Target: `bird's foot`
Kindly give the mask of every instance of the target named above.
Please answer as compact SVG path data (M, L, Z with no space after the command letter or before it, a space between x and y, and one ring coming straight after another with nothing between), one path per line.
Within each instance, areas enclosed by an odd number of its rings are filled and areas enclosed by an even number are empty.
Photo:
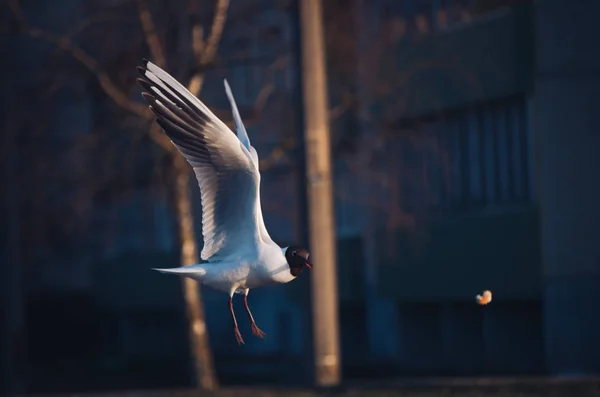
M267 336L266 335L255 323L252 323L251 326L251 330L253 334L254 335L262 339L263 339Z
M238 327L235 327L234 329L234 333L237 341L239 345L245 344L245 343L240 332Z

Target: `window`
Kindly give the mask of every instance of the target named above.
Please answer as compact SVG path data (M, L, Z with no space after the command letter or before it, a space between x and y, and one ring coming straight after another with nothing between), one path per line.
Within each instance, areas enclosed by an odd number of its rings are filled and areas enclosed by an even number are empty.
M528 122L528 104L524 98L495 103L485 104L458 113L447 121L453 135L451 154L453 161L452 168L454 177L448 186L451 199L458 204L494 204L524 202L530 201L533 197L530 157L531 134Z
M430 197L428 205L443 208L463 208L468 209L494 205L512 205L530 203L534 198L531 157L531 130L529 124L529 105L526 98L521 97L482 103L425 119L404 121L397 133L398 138L394 150L402 159L403 167L414 173L421 173L425 176L417 181L413 178L408 188L411 193L415 188L419 192L412 201L419 201L426 190Z

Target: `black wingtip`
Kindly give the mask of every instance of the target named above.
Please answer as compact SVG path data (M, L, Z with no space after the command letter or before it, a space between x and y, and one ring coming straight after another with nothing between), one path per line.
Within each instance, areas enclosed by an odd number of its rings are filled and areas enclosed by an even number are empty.
M156 110L152 108L152 109L155 113L157 116L156 122L163 130L167 131L168 129L169 128L167 123L159 117L159 115L156 111Z
M152 112L153 112L156 117L156 121L158 122L159 121L161 116L157 109L154 107L150 105L149 107ZM160 126L160 123L159 124Z
M142 92L141 94L144 98L145 99L150 102L154 102L156 101L156 97L146 92Z
M142 62L144 65L144 67L146 67L149 61L148 59L144 58L142 58Z
M137 69L139 73L143 76L145 76L146 71L148 70L143 67L139 66L138 65Z
M138 78L137 81L141 86L143 88L149 92L151 92L153 91L152 86L152 84L146 80L142 78Z
M137 78L137 83L143 88L149 91L152 91L152 86L146 79L142 78Z

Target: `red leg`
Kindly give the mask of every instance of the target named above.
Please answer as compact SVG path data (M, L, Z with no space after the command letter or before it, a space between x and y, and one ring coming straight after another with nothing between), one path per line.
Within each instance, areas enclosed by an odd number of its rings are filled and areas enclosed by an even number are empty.
M232 318L234 329L234 334L239 345L244 344L244 342L238 327L237 321L235 316L233 308L232 297L230 297L229 300L229 310Z
M253 334L263 339L266 335L256 324L254 319L251 313L247 300L247 294L245 294L244 297L244 305L249 317L251 324L251 329Z

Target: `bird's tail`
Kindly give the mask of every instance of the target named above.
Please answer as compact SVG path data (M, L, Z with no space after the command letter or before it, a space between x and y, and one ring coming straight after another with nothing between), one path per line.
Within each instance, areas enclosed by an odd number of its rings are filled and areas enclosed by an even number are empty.
M155 270L165 274L176 274L191 277L196 276L196 277L205 275L207 270L198 265L193 265L191 266L187 266L175 268L166 269L154 268L151 270Z

